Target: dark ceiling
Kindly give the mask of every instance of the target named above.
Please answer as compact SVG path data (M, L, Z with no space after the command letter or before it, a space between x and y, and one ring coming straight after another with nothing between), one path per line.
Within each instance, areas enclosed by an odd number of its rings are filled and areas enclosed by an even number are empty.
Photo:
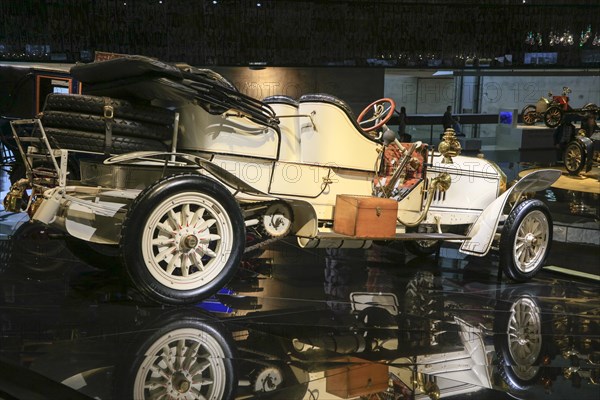
M254 61L273 65L314 66L321 65L371 65L404 67L425 66L461 66L467 59L492 60L511 54L512 65L519 65L527 52L556 52L558 66L585 66L600 62L600 43L593 45L595 35L600 39L600 5L599 1L519 0L406 1L402 0L326 0L69 0L0 0L0 57L7 59L32 59L73 61L89 59L96 50L153 56L169 61L183 61L198 65L246 65ZM570 33L573 44L553 44L549 38L567 38ZM580 37L590 27L589 39L581 43Z

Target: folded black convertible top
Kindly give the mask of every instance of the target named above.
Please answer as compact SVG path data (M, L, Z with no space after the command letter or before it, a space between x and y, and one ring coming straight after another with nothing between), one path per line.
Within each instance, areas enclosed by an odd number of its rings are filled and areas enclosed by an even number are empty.
M214 71L187 66L181 67L143 56L132 55L88 64L79 64L71 68L71 75L84 84L84 93L92 95L114 97L147 102L154 100L177 103L190 102L196 103L212 114L221 114L232 110L259 124L278 129L278 121L270 106L260 101L240 93L230 81Z

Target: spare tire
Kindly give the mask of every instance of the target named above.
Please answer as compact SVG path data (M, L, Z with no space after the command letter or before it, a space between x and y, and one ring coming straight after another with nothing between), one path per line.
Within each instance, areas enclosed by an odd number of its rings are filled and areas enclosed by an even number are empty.
M86 95L66 94L49 94L46 98L44 111L62 111L73 112L73 111L91 114L103 115L105 103L108 103L113 107L114 117L146 122L162 125L171 126L174 121L174 112L165 108L145 105L134 104L125 100Z
M104 133L106 129L106 124L105 120L102 116L78 113L59 111L45 111L42 116L41 120L45 127L61 128L67 128L95 132ZM112 129L114 134L159 140L169 140L172 136L172 130L170 127L119 118L114 118L112 122Z
M105 151L105 134L99 133L68 129L48 128L45 131L52 146L58 148L63 148L82 151L96 152L101 153ZM113 135L112 140L112 144L108 152L112 154L118 154L136 151L167 151L168 149L165 144L157 140L125 136Z

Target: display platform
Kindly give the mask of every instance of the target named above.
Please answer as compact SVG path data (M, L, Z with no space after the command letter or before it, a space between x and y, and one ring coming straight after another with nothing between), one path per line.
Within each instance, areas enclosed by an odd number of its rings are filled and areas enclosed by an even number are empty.
M551 186L553 187L568 190L590 193L600 194L600 167L594 167L588 172L573 176L568 174L564 167L551 167L555 169L559 169L563 172L559 179ZM519 177L525 176L539 168L534 168L532 169L524 170L519 172Z
M514 126L499 124L496 127L496 143L495 150L513 155L510 161L539 162L555 162L557 159L557 153L554 144L554 129L548 128L544 126L536 126L520 125Z
M508 125L498 124L496 127L496 144L499 148L508 149L533 150L548 149L554 149L554 139L553 137L555 129L550 128L543 126L531 125L518 125L515 127Z
M0 349L0 394L9 389L13 399L146 399L161 398L242 400L247 399L305 400L376 399L425 399L450 397L454 400L491 399L599 399L597 380L599 339L600 280L597 262L598 246L579 240L554 241L543 270L528 283L516 283L499 274L497 253L480 259L459 253L456 244L443 244L438 254L420 258L410 254L402 243L377 242L370 249L300 249L286 238L246 255L232 280L213 297L191 306L160 306L147 300L128 283L115 257L90 247L85 251L63 235L36 229L26 221L26 215L0 211ZM570 205L578 197L563 189L550 189L536 198L547 203L552 217L563 226L598 225L597 211ZM0 172L0 191L7 190L8 180Z

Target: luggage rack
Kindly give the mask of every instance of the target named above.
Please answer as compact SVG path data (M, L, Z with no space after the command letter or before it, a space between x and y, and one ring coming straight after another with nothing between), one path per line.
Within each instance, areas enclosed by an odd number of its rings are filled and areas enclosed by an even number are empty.
M17 120L10 122L13 137L16 143L17 148L25 165L27 178L32 182L34 178L54 179L62 189L66 186L69 173L68 166L69 154L76 153L86 154L98 156L107 156L106 153L97 152L74 149L54 149L51 144L40 118ZM164 160L165 163L176 163L176 150L178 138L179 117L179 113L175 113L173 127L173 132L171 140L171 148L170 157ZM45 160L51 165L44 168L36 168L35 161L40 159ZM30 146L24 144L34 144ZM39 132L39 136L35 135Z
M25 166L27 178L31 180L36 177L50 178L57 179L59 186L65 187L68 173L67 166L69 150L65 149L53 149L49 141L40 119L31 119L17 120L10 123L14 139ZM34 161L37 159L43 159L51 162L54 171L47 169L34 169ZM39 146L27 146L25 151L24 143L38 144ZM26 131L30 135L18 135ZM40 132L40 136L33 136L36 132ZM27 127L32 127L28 132Z

